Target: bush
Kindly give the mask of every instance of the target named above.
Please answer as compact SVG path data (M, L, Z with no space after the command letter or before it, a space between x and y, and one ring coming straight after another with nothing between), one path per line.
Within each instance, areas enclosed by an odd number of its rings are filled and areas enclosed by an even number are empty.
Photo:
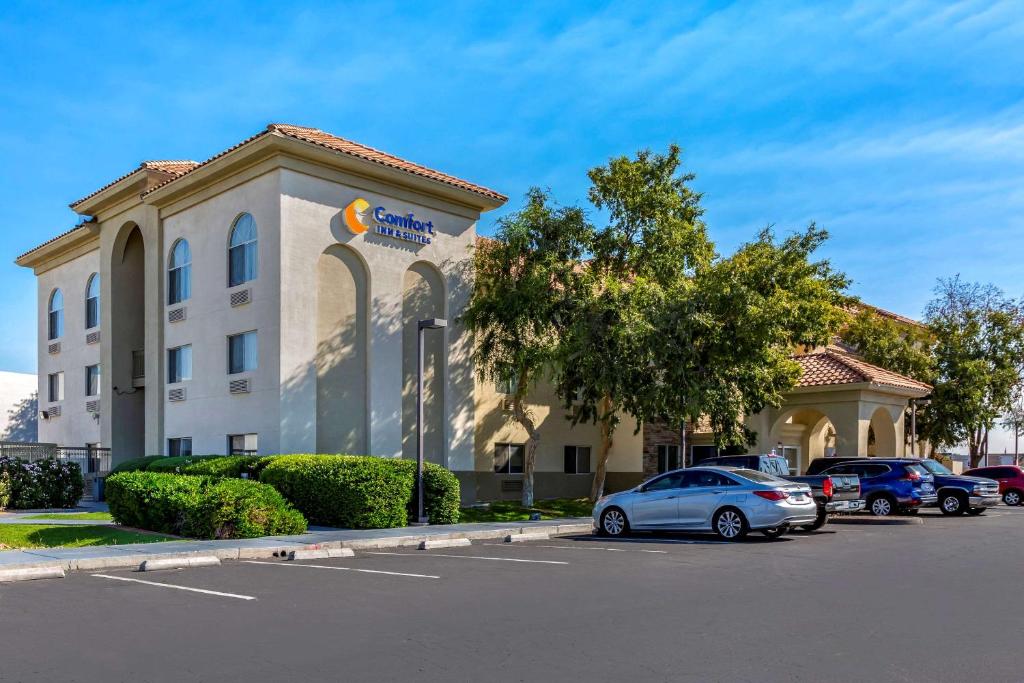
M249 538L269 535L302 533L307 529L306 520L274 489L259 482L153 472L136 472L113 473L106 481L106 495L111 514L119 524L165 533L203 538Z
M163 460L164 456L146 456L127 460L120 463L111 470L110 474L122 472L142 471L146 470L148 466L157 460Z
M9 474L5 471L0 471L0 510L8 508L11 498L11 479Z
M152 460L144 470L148 472L157 472L184 473L184 468L195 463L208 459L221 458L225 456L211 455L193 455L191 456L159 457Z
M190 464L181 466L179 471L183 474L220 477L241 478L242 473L249 473L251 478L257 478L252 474L257 462L262 459L257 456L222 456L224 457L203 458L196 460Z
M84 485L80 467L77 463L62 460L48 459L30 462L14 457L0 457L0 477L6 480L8 490L6 507L21 509L69 507L75 506L82 496Z
M271 485L279 491L314 524L355 528L388 528L405 526L415 511L415 463L407 460L361 456L331 455L291 455L276 457L263 464L260 481ZM454 475L438 465L427 464L424 477L425 509L432 524L445 524L458 522L459 484Z

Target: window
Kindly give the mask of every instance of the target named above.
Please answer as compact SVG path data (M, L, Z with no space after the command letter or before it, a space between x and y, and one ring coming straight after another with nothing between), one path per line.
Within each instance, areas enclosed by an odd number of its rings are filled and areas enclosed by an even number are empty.
M737 485L737 482L726 476L716 472L708 471L697 471L687 472L686 483L686 487L720 487ZM751 470L739 470L739 472L748 472Z
M56 372L48 375L48 400L51 402L58 402L64 399L64 372Z
M680 472L676 472L654 480L644 487L642 491L657 491L671 489L683 488L684 473Z
M168 438L168 455L171 457L192 456L192 437Z
M229 336L228 339L228 374L235 374L252 371L258 367L258 359L257 336L255 331Z
M229 287L233 287L255 279L257 275L257 234L256 225L251 215L243 212L235 221L231 230L229 242Z
M511 395L515 393L516 386L518 385L518 376L512 375L511 377L501 380L496 383L496 389L499 394Z
M679 449L679 445L657 445L658 468L658 472L663 473L680 468Z
M591 449L589 446L564 446L564 472L570 474L589 474L591 471L590 467Z
M714 445L692 445L690 449L691 453L690 465L698 465L710 458L718 457L718 448Z
M187 240L178 239L172 248L168 268L168 305L177 304L189 299L191 295L191 259L190 248Z
M94 273L90 277L87 284L86 292L85 311L86 329L91 329L100 326L100 279L98 274Z
M85 369L85 378L86 396L92 397L100 395L100 379L101 381L100 364L87 366Z
M60 289L55 289L52 293L49 301L48 310L48 340L54 340L63 336L64 319L63 310L63 296Z
M168 383L176 383L192 379L192 354L191 345L186 345L179 347L168 349Z
M237 434L228 436L228 443L229 455L256 455L258 452L258 435L254 433L248 434Z
M524 472L525 450L525 444L496 443L494 455L494 469L495 473L508 474L520 474Z

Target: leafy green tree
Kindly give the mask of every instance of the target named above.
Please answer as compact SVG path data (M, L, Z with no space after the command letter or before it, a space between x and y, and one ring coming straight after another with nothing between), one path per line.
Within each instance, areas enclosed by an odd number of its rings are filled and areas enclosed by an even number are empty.
M461 319L475 336L474 363L481 380L510 385L513 417L527 433L522 500L524 506L533 506L536 452L540 437L535 420L526 403L527 394L539 381L552 379L558 372L557 360L562 348L562 340L570 309L582 296L585 280L579 266L590 245L592 230L580 208L553 206L547 193L535 188L529 191L523 209L500 219L495 240L479 240L472 261L474 270L472 294Z
M951 446L967 442L972 466L977 466L985 454L988 433L1002 414L1011 409L1014 392L1020 385L1024 355L1024 313L1020 304L992 285L964 282L958 277L939 280L935 297L926 308L926 321L936 340L934 349L936 378L932 405L933 422L926 436L935 444Z

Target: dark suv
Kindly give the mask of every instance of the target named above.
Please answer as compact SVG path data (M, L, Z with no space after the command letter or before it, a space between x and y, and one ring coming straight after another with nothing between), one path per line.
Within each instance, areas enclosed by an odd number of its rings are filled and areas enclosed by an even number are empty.
M935 505L938 499L934 486L934 477L915 459L893 458L862 458L819 458L811 461L807 469L807 474L855 474L859 476L862 496L866 501L868 509L876 516L885 516L915 510L922 506Z

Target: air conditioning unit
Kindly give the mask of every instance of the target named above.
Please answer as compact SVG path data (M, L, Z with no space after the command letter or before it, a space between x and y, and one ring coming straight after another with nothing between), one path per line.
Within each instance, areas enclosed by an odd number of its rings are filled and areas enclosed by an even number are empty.
M92 400L86 402L86 411L90 413L98 413L100 409L100 400Z
M41 411L40 415L43 420L47 420L50 418L50 414L48 410L45 410Z
M48 353L51 355L59 354L61 350L61 342L55 342L48 345Z
M251 302L251 288L240 290L230 293L229 298L230 306L235 307L247 304Z
M86 344L91 345L99 343L101 338L100 335L100 331L95 331L87 333L86 338Z
M231 380L229 383L229 394L247 394L251 392L251 380L246 378L247 379L241 379Z
M183 306L178 308L172 309L168 311L168 323L174 323L184 321L186 318L186 307Z
M506 396L501 401L501 410L510 413L514 411L514 399Z
M168 401L173 402L180 402L186 400L186 391L184 387L179 387L177 388L173 388L168 391Z

